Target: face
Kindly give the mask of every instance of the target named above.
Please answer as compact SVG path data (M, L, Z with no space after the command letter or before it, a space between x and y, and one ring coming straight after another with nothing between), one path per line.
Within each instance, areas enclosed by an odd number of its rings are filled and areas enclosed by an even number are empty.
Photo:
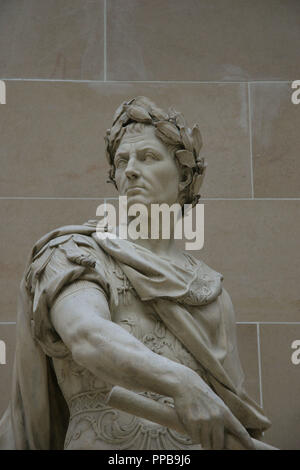
M175 161L173 153L168 148L161 140L156 137L154 127L148 125L143 132L129 135L125 134L116 153L114 161L116 169L115 178L120 195L126 195L128 207L133 204L140 203L148 206L154 203L166 203L170 205L178 201L179 183L179 171Z

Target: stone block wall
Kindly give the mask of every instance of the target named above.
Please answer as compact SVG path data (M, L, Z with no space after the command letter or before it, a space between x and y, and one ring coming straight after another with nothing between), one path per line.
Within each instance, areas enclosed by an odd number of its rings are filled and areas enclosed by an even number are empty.
M231 294L236 311L240 352L249 392L265 409L274 424L264 439L282 449L300 449L300 366L291 362L293 340L300 340L299 253L300 223L300 105L291 103L292 81L300 78L299 44L300 38L300 4L298 0L95 0L2 0L0 4L0 78L6 83L6 105L0 105L1 146L0 201L1 239L0 248L0 339L6 345L5 364L0 364L0 415L8 405L14 352L17 291L28 254L34 242L46 232L60 225L80 223L94 217L97 205L118 197L112 185L106 184L107 174L103 137L118 103L138 95L145 95L166 107L173 105L185 114L190 124L199 123L204 139L203 153L208 163L206 179L202 189L202 201L205 205L205 241L203 250L195 254L224 275L224 284Z

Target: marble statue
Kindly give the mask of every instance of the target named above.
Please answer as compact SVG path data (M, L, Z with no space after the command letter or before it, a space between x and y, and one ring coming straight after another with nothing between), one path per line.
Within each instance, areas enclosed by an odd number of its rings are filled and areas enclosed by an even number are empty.
M259 406L244 391L244 377L237 350L234 312L230 297L222 285L223 276L189 253L179 251L172 236L168 239L120 239L116 227L116 238L98 237L96 219L83 224L61 227L47 234L34 245L21 285L17 327L17 341L11 402L0 423L0 447L13 449L133 449L252 449L269 448L260 439L270 423ZM182 115L174 110L164 111L146 97L138 97L122 104L116 111L112 125L105 138L110 180L122 196L127 195L128 207L137 202L148 207L154 203L180 204L184 211L185 204L196 205L206 165L200 154L202 144L200 131L197 125L189 129Z

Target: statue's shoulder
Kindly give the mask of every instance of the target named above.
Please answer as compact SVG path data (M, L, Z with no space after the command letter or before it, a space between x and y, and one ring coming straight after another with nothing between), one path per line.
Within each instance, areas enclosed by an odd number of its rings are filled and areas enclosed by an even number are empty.
M53 275L69 271L77 266L88 268L95 268L97 263L98 269L101 265L106 263L105 254L92 236L95 231L94 227L87 224L81 225L72 225L59 227L47 233L35 243L31 252L26 273L26 283L33 291L37 280L47 273Z
M71 225L61 226L52 230L41 237L34 245L32 251L32 259L40 256L46 249L56 247L72 238L79 244L95 247L95 242L92 237L92 235L95 231L95 227L91 225L87 221L87 223L80 225Z
M21 284L23 293L30 294L28 298L30 307L28 313L30 317L32 335L38 342L46 354L52 357L63 357L68 354L68 350L58 336L51 322L50 310L60 294L66 289L77 287L81 289L89 287L91 283L96 284L109 299L110 289L108 282L106 268L102 262L102 251L92 236L94 229L85 225L57 227L36 242L32 250L24 279Z

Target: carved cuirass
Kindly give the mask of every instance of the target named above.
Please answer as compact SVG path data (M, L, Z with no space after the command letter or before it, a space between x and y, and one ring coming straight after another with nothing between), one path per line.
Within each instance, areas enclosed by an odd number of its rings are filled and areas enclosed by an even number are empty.
M65 443L65 449L173 449L200 448L200 446L194 446L189 438L163 426L109 407L105 404L105 400L111 389L111 385L96 377L86 369L76 364L69 353L67 357L60 359L54 357L53 361L59 385L69 406L70 414L70 421ZM124 328L155 353L162 355L174 361L179 362L195 370L205 379L205 371L175 336L170 332L152 309L150 304L139 299L127 278L117 264L113 263L112 268L114 287L118 293L117 298L111 296L110 306L111 320ZM152 399L173 407L173 398L165 397L145 390L142 394Z

